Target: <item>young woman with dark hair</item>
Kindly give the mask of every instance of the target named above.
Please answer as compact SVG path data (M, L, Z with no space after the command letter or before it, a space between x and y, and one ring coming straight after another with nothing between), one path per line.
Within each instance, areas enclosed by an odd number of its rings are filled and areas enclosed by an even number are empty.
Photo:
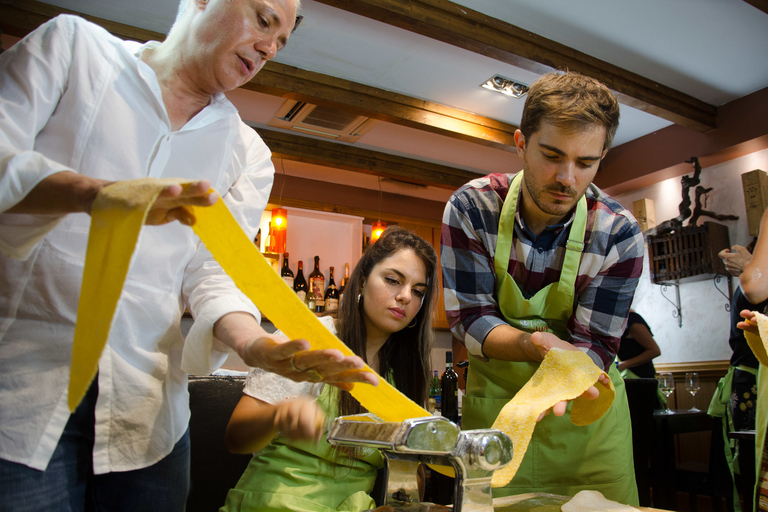
M231 417L226 434L227 448L236 453L257 452L235 488L230 491L222 511L275 510L325 511L332 510L363 510L376 507L370 495L378 470L385 463L378 450L334 448L325 441L327 418L366 412L347 391L321 384L299 383L254 368L249 374L242 397ZM401 227L389 227L379 240L368 248L350 276L336 319L329 316L321 317L321 321L369 365L406 395L420 405L426 405L428 389L429 357L433 337L431 325L436 286L437 258L432 245Z

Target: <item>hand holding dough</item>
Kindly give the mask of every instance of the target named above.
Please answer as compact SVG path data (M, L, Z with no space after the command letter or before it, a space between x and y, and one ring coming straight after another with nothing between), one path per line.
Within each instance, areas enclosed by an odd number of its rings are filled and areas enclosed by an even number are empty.
M765 366L768 366L768 354L766 351L766 342L768 342L768 317L758 311L753 311L754 317L753 322L756 322L759 332L759 336L748 330L744 330L745 339L760 363Z
M513 458L509 465L495 471L492 480L492 487L501 487L510 482L521 464L536 425L536 421L541 413L563 400L574 400L571 412L571 421L576 425L588 425L600 418L612 404L615 394L612 383L607 387L599 382L596 387L600 393L596 399L591 400L580 397L586 390L597 383L600 376L604 374L584 352L553 348L548 352L537 371L510 402L506 404L499 414L492 427L505 433L511 438L513 445Z

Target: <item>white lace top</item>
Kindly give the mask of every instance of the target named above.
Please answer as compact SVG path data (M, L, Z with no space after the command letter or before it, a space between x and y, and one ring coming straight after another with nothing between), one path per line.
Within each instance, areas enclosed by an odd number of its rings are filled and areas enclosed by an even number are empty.
M297 382L259 368L251 368L246 379L243 392L252 397L273 405L283 401L296 398L300 396L306 396L317 399L323 389L324 383ZM326 316L318 318L327 329L335 335L338 334L332 317ZM274 334L282 335L282 331L278 331Z

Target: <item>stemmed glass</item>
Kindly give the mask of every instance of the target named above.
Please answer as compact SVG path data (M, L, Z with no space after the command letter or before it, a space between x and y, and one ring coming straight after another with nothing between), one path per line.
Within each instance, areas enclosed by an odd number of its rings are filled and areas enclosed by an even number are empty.
M665 414L674 414L669 405L669 399L670 395L674 392L675 388L675 384L673 374L669 372L663 372L659 374L659 387L667 399Z
M691 393L694 399L694 403L692 408L689 410L692 412L699 412L700 410L696 407L695 403L695 399L696 393L700 390L699 375L695 372L687 372L685 379L686 379L685 384L686 390Z

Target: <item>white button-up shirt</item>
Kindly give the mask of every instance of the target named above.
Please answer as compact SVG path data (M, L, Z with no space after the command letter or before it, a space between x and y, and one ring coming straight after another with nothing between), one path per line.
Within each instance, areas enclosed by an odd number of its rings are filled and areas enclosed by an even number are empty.
M210 104L179 130L173 133L154 71L138 59L146 45L118 40L101 28L74 16L61 16L45 24L0 56L0 213L18 203L42 178L66 169L106 180L170 177L211 180L250 238L254 236L271 187L274 171L269 150L253 130L242 123L233 105L222 95L212 97ZM186 430L189 416L186 372L207 374L222 363L227 354L217 350L212 337L212 323L229 311L247 311L260 318L253 304L236 288L189 227L176 223L142 229L99 368L93 461L96 474L136 469L151 465L167 455ZM86 214L51 216L1 213L0 222L0 458L45 470L68 418L67 395L71 349L90 219ZM178 326L186 305L196 321L185 341Z

